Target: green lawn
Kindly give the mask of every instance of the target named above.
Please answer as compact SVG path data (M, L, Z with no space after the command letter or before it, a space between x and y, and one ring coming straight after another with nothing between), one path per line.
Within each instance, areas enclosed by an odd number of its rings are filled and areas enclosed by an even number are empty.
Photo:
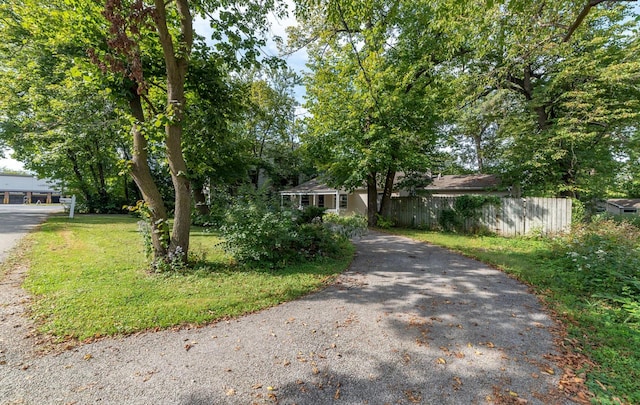
M559 317L565 326L568 334L564 343L576 353L584 353L595 363L595 367L588 370L586 384L595 395L592 402L603 404L640 403L640 324L621 321L620 309L612 307L606 301L576 293L575 272L566 268L566 259L554 252L553 241L548 239L508 238L493 236L469 236L405 229L393 229L385 231L442 246L487 263L515 276L533 287L536 292Z
M288 267L277 271L241 268L233 265L231 260L216 244L221 240L215 235L196 228L192 233L191 250L205 260L195 271L185 274L151 274L146 269L141 236L137 231L136 219L128 216L80 216L72 220L62 216L51 217L39 231L30 235L28 240L30 247L24 256L31 263L24 287L34 295L33 315L38 320L40 331L52 335L58 340L73 339L83 340L94 337L131 333L143 330L190 324L202 324L252 312L294 299L322 287L348 266L353 256L353 247L346 243L340 259L329 259Z

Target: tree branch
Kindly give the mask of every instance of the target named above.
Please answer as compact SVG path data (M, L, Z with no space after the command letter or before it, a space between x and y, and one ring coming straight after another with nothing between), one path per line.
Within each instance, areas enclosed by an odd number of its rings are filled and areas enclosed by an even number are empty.
M573 34L576 30L582 23L592 8L596 6L601 3L607 2L607 1L616 3L621 2L625 2L638 1L636 0L589 0L569 28L562 41L563 42L568 42Z

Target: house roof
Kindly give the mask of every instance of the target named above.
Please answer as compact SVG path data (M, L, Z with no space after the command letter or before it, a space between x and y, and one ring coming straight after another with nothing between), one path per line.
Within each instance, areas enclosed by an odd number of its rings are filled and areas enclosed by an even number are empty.
M633 208L640 209L640 199L607 199L606 202L618 208Z
M433 178L433 182L424 189L429 191L444 190L450 191L453 190L484 190L498 187L500 184L500 179L496 175L488 174L477 174L475 175L441 175Z
M340 191L338 189L332 188L321 182L316 178L314 178L291 189L281 191L280 193L283 195L313 194L334 194Z

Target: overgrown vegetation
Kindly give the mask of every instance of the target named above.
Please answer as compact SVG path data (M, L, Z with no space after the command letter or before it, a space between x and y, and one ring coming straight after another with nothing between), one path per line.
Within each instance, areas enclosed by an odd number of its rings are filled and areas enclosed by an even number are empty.
M222 250L220 236L209 229L197 228L192 230L192 252L198 257L192 268L177 272L155 274L148 272L136 226L137 218L114 216L79 216L72 220L62 217L51 217L42 227L41 231L27 236L30 247L23 252L31 266L24 286L34 295L32 315L38 322L40 331L52 335L59 340L77 339L81 340L101 336L132 333L137 331L191 324L201 324L249 313L293 299L322 287L347 267L353 255L353 247L348 243L338 243L335 256L282 267L276 271L260 266L237 266L234 259Z
M462 195L456 197L453 208L444 210L441 213L439 220L442 229L449 232L463 232L468 228L470 233L477 233L483 230L481 224L477 221L480 217L482 208L487 205L499 206L501 202L500 197L494 196L472 195Z
M362 221L345 219L335 216L327 216L328 222L323 221L324 209L311 206L301 210L282 209L264 196L254 195L249 198L241 198L229 208L227 222L222 228L223 244L224 249L242 264L254 265L259 264L277 268L289 264L321 257L334 257L341 252L340 246L344 244L349 236L366 228L366 223Z
M468 236L412 230L394 230L393 232L424 241L444 246L498 267L531 285L537 293L561 319L566 326L569 342L576 345L575 350L586 355L595 363L595 367L575 372L586 373L586 384L594 394L593 402L605 404L640 403L640 272L640 231L634 222L639 220L634 217L618 218L596 217L588 224L576 226L570 235L560 238L505 238L494 236Z

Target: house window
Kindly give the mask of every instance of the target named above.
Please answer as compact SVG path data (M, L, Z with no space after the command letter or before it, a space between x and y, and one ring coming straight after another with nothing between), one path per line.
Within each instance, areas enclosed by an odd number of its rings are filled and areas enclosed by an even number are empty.
M309 196L310 195L302 195L301 198L301 206L308 206L310 205Z
M343 194L339 196L339 208L342 209L347 209L348 205L348 195L344 194Z
M317 203L318 207L324 208L325 206L325 196L323 195L319 195L318 197L318 201Z

